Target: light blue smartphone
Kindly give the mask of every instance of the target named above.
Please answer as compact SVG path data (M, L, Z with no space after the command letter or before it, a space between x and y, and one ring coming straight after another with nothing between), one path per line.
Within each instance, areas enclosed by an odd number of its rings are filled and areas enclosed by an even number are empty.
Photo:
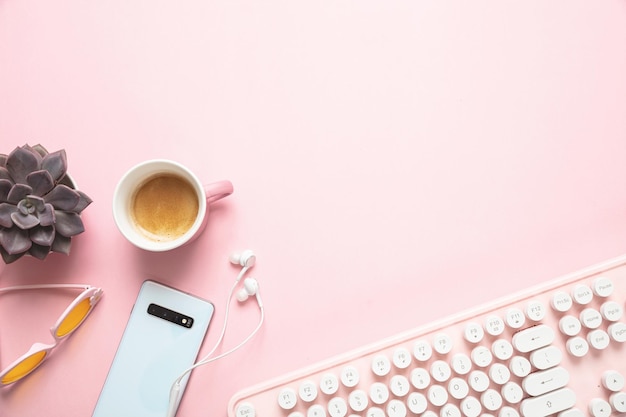
M151 280L143 282L116 353L97 402L92 417L162 417L167 414L171 387L174 381L188 368L194 364L214 312L214 307L210 302ZM181 395L184 390L187 381L186 377L181 384Z

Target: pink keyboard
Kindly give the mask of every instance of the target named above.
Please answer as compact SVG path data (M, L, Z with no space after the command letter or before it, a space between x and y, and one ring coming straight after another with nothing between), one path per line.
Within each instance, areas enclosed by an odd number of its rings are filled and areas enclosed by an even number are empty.
M540 417L552 415L563 417L591 416L595 417L626 416L626 318L624 312L626 297L626 256L561 278L546 284L426 326L421 327L239 392L229 402L228 417L345 417L349 416L384 417L422 416L427 417Z

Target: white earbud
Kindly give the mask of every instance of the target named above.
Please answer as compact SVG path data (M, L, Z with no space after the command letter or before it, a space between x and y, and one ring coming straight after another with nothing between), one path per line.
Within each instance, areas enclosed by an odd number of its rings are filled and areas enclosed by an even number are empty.
M237 300L241 302L245 301L251 296L257 295L258 289L258 283L256 279L252 278L247 278L244 280L243 287L237 293Z
M234 264L244 267L250 268L255 265L256 257L253 251L249 250L245 250L240 253L234 253L230 255L230 262Z

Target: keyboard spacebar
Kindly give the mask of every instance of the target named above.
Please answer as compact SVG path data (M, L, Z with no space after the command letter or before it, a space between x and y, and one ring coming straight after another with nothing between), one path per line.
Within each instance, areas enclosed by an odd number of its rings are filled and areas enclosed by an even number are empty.
M568 409L574 406L576 402L576 395L570 388L564 388L559 390L551 392L541 396L526 399L522 402L520 410L523 416L528 417L545 417Z

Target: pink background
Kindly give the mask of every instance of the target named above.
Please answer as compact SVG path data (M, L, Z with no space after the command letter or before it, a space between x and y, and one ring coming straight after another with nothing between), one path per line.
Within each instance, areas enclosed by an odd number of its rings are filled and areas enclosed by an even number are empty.
M227 293L238 270L227 262L230 251L251 248L259 255L253 275L259 280L267 310L267 324L255 340L234 355L194 372L178 416L225 416L228 398L244 387L626 252L626 2L620 1L326 1L62 1L0 0L0 152L7 153L18 145L42 143L50 150L67 149L70 172L94 202L83 214L86 232L74 239L70 257L54 254L43 262L27 258L1 269L0 284L82 282L105 288L105 296L85 325L59 348L36 373L0 393L0 416L90 416L141 282L152 277L212 300L218 310L202 351L208 353L220 330ZM114 226L110 203L116 182L131 165L160 156L183 162L207 182L229 178L236 192L213 206L206 232L190 246L168 253L145 253L128 244ZM49 327L74 294L24 293L3 296L0 302L0 365L5 366L38 341L50 343ZM240 342L257 323L258 309L250 303L234 308L224 350Z

